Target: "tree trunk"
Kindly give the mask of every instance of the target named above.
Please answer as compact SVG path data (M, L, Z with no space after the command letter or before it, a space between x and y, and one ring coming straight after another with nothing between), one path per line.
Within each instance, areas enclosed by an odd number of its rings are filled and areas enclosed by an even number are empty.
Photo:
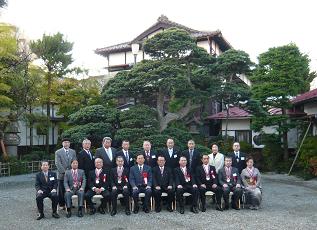
M47 109L46 113L47 115L47 125L46 140L45 145L46 143L46 153L49 154L49 144L50 128L49 130L50 124L50 113L51 93L52 81L52 77L50 73L48 73L48 85L47 104L46 102Z
M184 107L182 109L175 113L170 112L166 112L166 114L165 115L164 106L164 93L162 89L160 88L158 93L157 102L157 106L158 118L160 126L160 132L164 131L167 127L170 122L184 118L185 116L189 114L189 112L200 107L200 105L194 104L193 106L191 100L188 100L188 101Z
M225 135L225 141L228 142L228 126L229 112L229 104L227 109L226 116L226 120Z
M287 131L283 131L282 134L283 150L284 150L283 153L283 159L284 161L288 161L289 157L288 146L288 136ZM286 110L284 107L282 110L282 115L286 116ZM282 123L283 126L287 121L283 122Z

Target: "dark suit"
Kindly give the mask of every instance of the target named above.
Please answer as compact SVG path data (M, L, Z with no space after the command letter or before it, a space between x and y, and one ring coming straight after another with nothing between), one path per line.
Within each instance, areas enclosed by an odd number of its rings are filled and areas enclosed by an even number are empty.
M189 179L189 181L187 181L185 180L185 176L183 172L180 167L174 169L175 184L176 190L176 196L177 200L179 203L181 208L184 208L184 199L183 194L186 192L190 193L192 195L193 199L192 203L192 207L197 207L198 198L199 196L199 192L198 187L196 188L193 187L194 184L196 184L195 176L192 173L190 169L191 168L186 167L187 169L187 175ZM178 188L178 184L182 186L182 188Z
M129 169L127 168L123 168L123 171L121 177L118 176L117 167L116 168L112 168L111 173L111 186L112 190L111 194L112 206L113 210L116 210L117 208L117 200L118 194L123 194L125 207L126 207L126 210L129 210ZM112 189L115 185L116 189ZM127 188L123 188L123 187L127 186Z
M236 185L239 184L241 185L241 180L239 172L237 168L233 167L231 167L231 171L230 178L228 178L230 181L228 182L227 180L226 171L224 166L223 168L219 170L218 175L218 177L219 185L222 186L223 190L223 195L226 206L228 207L229 203L229 194L231 190L233 193L233 202L232 206L235 207L237 207L237 201L241 198L242 194L242 189L240 188L236 188ZM223 187L224 183L228 185L228 187Z
M134 161L134 156L132 152L128 150L128 160L126 157L124 152L122 151L124 150L121 150L117 152L116 157L118 156L122 156L124 160L124 166L130 168L135 164Z
M101 158L103 161L103 167L104 169L108 168L110 170L114 167L116 167L116 161L115 163L116 157L116 149L112 147L111 146L112 156L112 160L110 160L104 147L103 147L96 149L96 158Z
M144 164L145 164L151 167L151 168L155 168L153 167L157 166L157 153L155 151L151 150L150 151L149 155L148 157L143 149L141 152L144 156L145 160Z
M153 177L153 189L156 207L156 208L160 208L161 206L161 198L162 192L164 192L168 194L168 206L171 207L172 205L173 200L174 196L173 183L173 174L172 170L168 167L164 166L163 170L163 174L162 174L159 166L155 166L152 171ZM173 187L170 189L168 189L168 185L169 186ZM157 186L161 187L159 188L161 189L156 189Z
M52 208L53 212L56 212L57 210L58 199L57 190L58 183L57 176L55 172L48 171L47 182L46 180L43 172L39 172L36 176L35 187L37 193L36 194L36 200L37 206L39 213L43 214L43 202L44 198L48 197L51 199L52 203ZM39 189L43 191L43 193L38 193ZM57 191L53 193L51 191L54 189Z
M245 153L239 151L239 157L236 157L235 153L233 152L227 155L230 156L232 159L232 167L234 167L238 169L239 171L239 173L240 175L242 171L245 167L246 169L246 157Z
M188 149L184 151L183 151L181 155L186 157L187 161L187 167L189 167L190 168L192 173L195 173L195 171L197 167L197 166L201 165L201 156L198 150L196 149L193 150L193 153L192 160L190 163L190 158L189 149Z
M180 153L177 149L173 148L173 152L171 156L170 156L168 148L164 148L166 149L162 149L159 155L160 155L164 156L166 161L165 166L169 167L169 168L173 169L179 166L179 157Z
M138 209L138 197L139 193L145 193L145 197L143 205L143 208L146 209L148 208L148 204L150 200L152 192L151 188L146 188L147 186L152 187L152 172L151 167L145 164L144 163L142 172L140 172L139 167L138 165L134 165L134 166L130 168L129 178L130 180L130 184L132 188L132 194L134 201L135 208ZM147 176L147 184L144 178ZM137 187L137 189L133 188Z
M78 168L84 170L86 178L90 177L89 176L89 172L95 169L94 158L94 157L90 150L91 156L93 158L90 158L89 154L84 150L83 150L77 155L78 163ZM87 182L86 185L85 191L88 191L89 186Z
M206 172L202 164L196 168L196 181L199 187L201 202L202 202L202 206L205 207L206 201L206 197L205 193L208 191L212 191L216 196L216 200L218 205L220 206L221 204L221 199L223 192L222 187L218 186L218 181L215 167L209 165L209 170L210 171ZM213 183L217 185L217 187L216 188L212 188ZM203 184L207 187L205 188L201 186Z
M99 175L99 179L98 177L97 179L96 170L92 170L89 174L88 180L89 188L85 195L85 198L88 205L91 209L93 208L92 197L97 194L96 193L93 189L94 188L102 188L105 190L100 193L103 197L103 199L101 199L101 207L105 209L106 204L107 203L105 202L110 200L110 184L111 186L110 179L110 170L108 169L102 169Z

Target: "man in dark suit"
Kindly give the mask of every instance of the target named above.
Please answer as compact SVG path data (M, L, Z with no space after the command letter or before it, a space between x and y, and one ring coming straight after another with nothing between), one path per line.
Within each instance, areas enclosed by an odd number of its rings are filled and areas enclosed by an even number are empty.
M202 212L206 212L206 197L205 193L208 191L213 191L211 192L215 193L216 199L216 210L220 211L224 211L221 207L221 198L223 193L222 188L218 186L218 182L216 170L214 166L209 165L209 156L207 155L203 155L202 158L202 162L203 164L197 167L196 170L196 180L199 187L201 203L202 203Z
M139 211L138 200L139 193L145 193L145 196L143 204L143 210L145 213L149 213L149 211L148 204L149 204L152 192L151 188L152 186L152 172L151 167L145 164L144 165L145 158L144 160L144 156L141 152L136 155L137 159L137 164L130 168L129 178L131 187L132 187L132 194L134 201L134 211L135 215Z
M223 195L225 203L225 210L229 210L229 196L231 190L233 192L232 207L234 209L239 210L239 207L238 202L242 195L241 182L241 180L239 172L237 168L230 166L232 165L232 161L231 157L227 156L225 158L225 166L221 169L219 170L218 175L218 180L221 187L222 185L223 191Z
M145 161L144 163L152 168L156 166L157 166L157 156L156 152L151 149L151 143L148 141L144 141L143 144L143 149L142 154L144 155Z
M167 210L171 212L173 211L172 206L173 199L174 195L173 184L173 173L171 169L169 167L165 166L165 161L166 163L164 156L158 156L158 161L157 159L158 166L157 166L152 169L153 179L153 190L155 201L155 211L160 213L161 209L161 196L163 192L167 193L168 194L167 201Z
M58 182L56 173L48 170L49 169L49 165L48 161L42 161L41 164L41 169L42 171L37 174L36 177L35 187L36 191L36 201L39 214L37 218L37 220L44 218L44 212L43 202L44 198L48 197L51 199L52 203L52 212L53 210L52 216L55 218L59 218L59 216L57 213L57 209L58 199L57 190Z
M113 168L111 172L111 184L112 190L111 194L112 206L111 216L112 216L116 215L117 211L117 200L118 194L122 194L124 198L125 211L126 215L130 215L129 198L129 193L130 195L129 188L129 169L128 167L124 167L124 157L120 156L116 156L116 161L117 167Z
M95 169L94 158L94 157L90 150L91 145L91 141L87 139L84 139L82 143L83 150L79 153L77 157L78 161L78 168L84 170L85 174L85 177L88 178L89 176L89 172ZM87 184L86 182L85 192L87 192L89 188L88 182Z
M167 144L167 148L161 150L161 151L160 155L164 156L164 157L166 161L165 166L169 167L169 168L173 169L179 166L179 155L180 155L179 151L175 148L174 144L174 140L170 138L167 141L166 146Z
M103 161L103 167L104 169L108 168L109 170L109 171L114 167L116 167L115 159L116 157L116 149L112 147L111 148L112 139L109 137L104 137L103 140L102 145L103 145L102 147L97 149L96 152L96 158L101 158Z
M228 156L232 158L232 167L234 167L238 169L239 170L239 174L241 174L242 171L245 167L246 169L246 157L245 153L241 152L240 151L240 146L239 142L235 142L234 144L233 142L233 152L228 155Z
M105 212L106 202L110 200L110 171L108 168L104 169L103 166L103 160L100 158L96 158L95 161L95 165L96 169L91 171L88 178L89 188L90 189L86 192L85 197L87 204L90 209L90 215L91 215L95 214L96 210L94 206L92 201L92 197L95 195L102 195L103 197L101 200L101 204L98 208L98 210L101 214L105 214Z
M176 192L176 196L178 203L179 201L180 209L180 213L184 215L184 199L183 194L186 192L190 193L193 197L191 211L195 213L198 213L197 205L198 201L199 193L198 187L196 183L195 177L192 172L190 168L185 165L187 165L187 161L186 157L182 156L181 155L179 162L179 167L175 168L174 171L175 180Z
M201 157L199 152L196 148L195 150L195 143L193 140L189 140L188 143L188 149L183 151L182 154L182 156L185 156L187 161L187 167L190 168L191 172L194 174L196 169L198 165L201 165Z
M122 156L124 160L124 166L130 169L135 163L134 162L133 155L131 151L129 149L129 141L127 140L123 140L122 143L122 150L121 150L117 152L117 156Z

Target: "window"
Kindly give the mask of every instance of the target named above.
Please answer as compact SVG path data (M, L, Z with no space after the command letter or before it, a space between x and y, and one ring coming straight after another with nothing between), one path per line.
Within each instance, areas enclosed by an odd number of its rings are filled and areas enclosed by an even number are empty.
M246 142L252 144L251 141L251 131L249 130L238 130L240 131L236 131L235 137L236 141L241 142L241 141Z

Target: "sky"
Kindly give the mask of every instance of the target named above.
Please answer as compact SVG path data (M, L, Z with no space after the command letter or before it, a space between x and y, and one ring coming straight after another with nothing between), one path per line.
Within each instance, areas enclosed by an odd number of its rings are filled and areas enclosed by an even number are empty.
M73 52L74 66L84 67L90 70L90 75L96 75L104 73L104 68L106 64L106 59L94 53L95 49L130 41L156 22L158 17L164 13L170 20L198 30L211 31L219 29L223 35L235 49L243 50L249 54L252 60L256 63L258 55L273 47L294 43L300 48L301 52L308 55L311 60L311 70L317 71L317 35L316 26L317 18L316 9L317 3L312 0L226 0L160 0L154 1L148 0L47 0L8 0L8 6L0 12L0 21L10 23L18 27L21 33L28 39L32 40L41 38L43 33L52 34L59 32L63 33L68 41L74 42Z

